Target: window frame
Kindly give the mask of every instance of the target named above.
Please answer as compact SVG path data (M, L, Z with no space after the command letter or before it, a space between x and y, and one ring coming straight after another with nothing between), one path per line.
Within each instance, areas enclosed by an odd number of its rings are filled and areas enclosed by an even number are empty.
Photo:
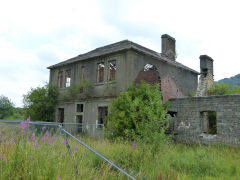
M58 88L63 88L64 86L64 81L63 83L64 79L63 76L64 78L64 72L63 71L59 71L58 74Z
M65 86L66 88L71 86L71 72L72 74L71 69L69 69L65 71Z
M103 61L101 61L97 63L97 83L104 83L104 76L105 66L105 62ZM101 69L100 65L102 64L103 65L102 70L102 71L100 71ZM102 76L100 73L102 72ZM101 80L100 78L101 76Z
M116 78L117 64L115 59L108 61L108 81L115 81L116 79ZM111 78L111 66L110 66L113 61L115 64L114 76L115 77Z

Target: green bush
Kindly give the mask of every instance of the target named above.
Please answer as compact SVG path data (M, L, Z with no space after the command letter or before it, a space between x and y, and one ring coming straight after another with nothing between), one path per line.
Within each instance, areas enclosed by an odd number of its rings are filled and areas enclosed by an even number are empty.
M142 81L140 84L130 86L127 91L120 93L117 99L113 100L109 110L110 112L106 119L107 119L107 127L109 134L110 138L121 138L126 139L132 141L141 141L145 143L152 143L157 145L161 143L167 139L167 136L165 135L165 131L168 127L169 116L167 115L168 103L161 100L162 98L159 86L159 84L155 84L154 86L148 84Z
M69 94L72 98L76 98L76 96L82 92L88 93L87 92L94 87L92 85L89 81L85 80L81 80L83 81L80 81L80 83L75 83L71 84L71 86L67 88L67 94ZM88 95L87 93L86 95Z
M233 86L229 84L221 83L217 83L219 84L214 84L208 91L208 95L220 95L235 94L240 94L240 87L238 86Z
M31 90L25 95L24 96L24 100L23 100L25 111L25 117L29 117L30 116L32 121L53 121L54 119L54 106L56 103L56 99L58 95L58 91L56 86L49 85L45 85L44 87L31 88Z
M2 95L0 97L0 119L2 119L6 118L6 117L11 115L13 114L14 106L14 105L6 96Z

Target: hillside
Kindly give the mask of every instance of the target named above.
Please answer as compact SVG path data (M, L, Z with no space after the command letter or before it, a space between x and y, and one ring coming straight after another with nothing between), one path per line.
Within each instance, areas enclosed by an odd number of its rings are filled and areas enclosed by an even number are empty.
M238 74L234 76L229 78L225 78L221 80L214 82L217 83L221 83L222 82L226 84L230 84L234 86L235 85L236 85L240 86L240 74Z

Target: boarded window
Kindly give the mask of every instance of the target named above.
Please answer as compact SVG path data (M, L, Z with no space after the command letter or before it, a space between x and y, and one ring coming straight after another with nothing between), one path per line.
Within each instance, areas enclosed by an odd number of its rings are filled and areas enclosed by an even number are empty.
M79 112L83 112L83 104L77 104L77 108L76 111Z
M58 122L63 123L64 121L64 108L58 108Z
M201 122L202 130L204 133L211 134L217 134L217 127L216 112L214 111L204 111L206 112L201 112Z
M71 84L71 70L67 70L65 75L66 77L66 82L65 87L69 87Z
M104 122L104 118L108 115L108 107L98 107L98 124L104 124L107 122ZM99 126L100 129L102 126Z
M109 61L108 77L108 80L111 81L115 80L116 66L116 61L115 60L113 61Z
M102 62L97 64L99 65L97 66L98 68L97 78L97 82L100 83L104 81L104 63Z
M58 86L59 88L63 88L63 71L62 71L58 73Z

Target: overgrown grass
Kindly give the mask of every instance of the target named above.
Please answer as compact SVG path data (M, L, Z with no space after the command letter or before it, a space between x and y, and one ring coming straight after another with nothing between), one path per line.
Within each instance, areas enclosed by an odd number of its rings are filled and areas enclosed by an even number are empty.
M0 179L62 179L110 179L128 179L94 154L75 142L74 140L69 138L71 149L73 155L72 159L69 154L64 141L63 136L56 132L46 129L34 134L34 138L31 138L32 134L19 128L9 132L9 128L4 128L0 125L1 134L0 135ZM210 180L215 179L219 180L240 179L240 149L223 146L193 146L178 144L167 144L160 146L157 152L153 156L150 145L138 144L137 142L134 148L130 142L114 142L97 140L90 138L82 138L83 141L126 170L132 175L138 179L157 179L161 180L166 179L195 179L208 179ZM77 166L78 174L76 175L74 164ZM46 136L46 131L50 132Z

